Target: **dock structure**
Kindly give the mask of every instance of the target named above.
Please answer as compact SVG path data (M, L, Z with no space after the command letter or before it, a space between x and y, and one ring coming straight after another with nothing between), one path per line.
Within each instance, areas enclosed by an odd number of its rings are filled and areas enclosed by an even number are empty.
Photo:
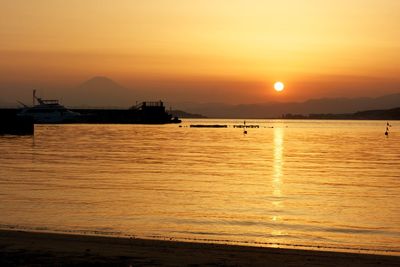
M228 125L216 125L200 124L195 124L193 125L194 124L190 125L190 128L228 128Z
M234 128L260 128L260 126L258 125L249 125L243 124L245 125L233 125Z
M73 111L80 113L81 115L77 122L78 123L87 123L110 124L157 124L178 123L182 122L176 117L174 117L166 111L165 107L162 101L158 101L156 102L143 102L128 109L122 110L124 109L70 109Z
M226 128L230 127L237 128L260 128L260 126L258 125L235 125L231 126L218 124L194 124L190 125L190 128Z

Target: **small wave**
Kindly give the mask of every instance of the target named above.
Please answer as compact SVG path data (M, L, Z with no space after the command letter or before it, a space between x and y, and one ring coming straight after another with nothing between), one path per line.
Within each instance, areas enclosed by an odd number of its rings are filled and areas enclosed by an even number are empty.
M312 243L314 244L306 243L270 242L266 241L244 240L237 240L217 238L180 237L165 235L133 235L118 231L110 231L112 228L102 228L106 231L100 229L96 230L90 229L75 229L71 230L53 229L49 227L31 227L16 225L0 224L0 229L5 230L19 230L31 232L57 233L100 236L111 237L132 238L151 239L187 242L204 243L210 243L230 245L239 245L255 247L267 247L280 248L297 249L312 250L335 251L339 251L353 253L358 253L390 255L400 255L400 249L394 248L370 248L350 246L344 246L333 245L326 243ZM194 234L218 236L218 234L210 232L191 232Z

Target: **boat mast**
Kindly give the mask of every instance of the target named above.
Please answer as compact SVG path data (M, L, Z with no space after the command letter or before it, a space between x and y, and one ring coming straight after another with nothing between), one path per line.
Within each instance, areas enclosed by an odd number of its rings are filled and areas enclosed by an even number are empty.
M35 88L33 91L33 99L32 100L33 106L35 106L36 92Z

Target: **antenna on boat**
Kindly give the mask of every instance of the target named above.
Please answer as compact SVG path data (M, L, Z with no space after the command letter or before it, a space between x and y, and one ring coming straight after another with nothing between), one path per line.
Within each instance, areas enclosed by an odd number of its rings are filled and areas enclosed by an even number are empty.
M28 106L23 103L19 101L16 101L25 108L28 108Z
M34 107L35 105L36 93L36 89L34 89L33 92L33 98L32 101Z

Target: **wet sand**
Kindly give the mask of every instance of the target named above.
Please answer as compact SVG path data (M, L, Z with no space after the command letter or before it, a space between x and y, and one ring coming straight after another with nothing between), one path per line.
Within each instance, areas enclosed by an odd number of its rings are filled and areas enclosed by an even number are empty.
M0 266L312 266L400 266L400 256L388 256L314 251L287 249L264 248L230 245L192 243L182 242L91 236L14 231L0 230Z

